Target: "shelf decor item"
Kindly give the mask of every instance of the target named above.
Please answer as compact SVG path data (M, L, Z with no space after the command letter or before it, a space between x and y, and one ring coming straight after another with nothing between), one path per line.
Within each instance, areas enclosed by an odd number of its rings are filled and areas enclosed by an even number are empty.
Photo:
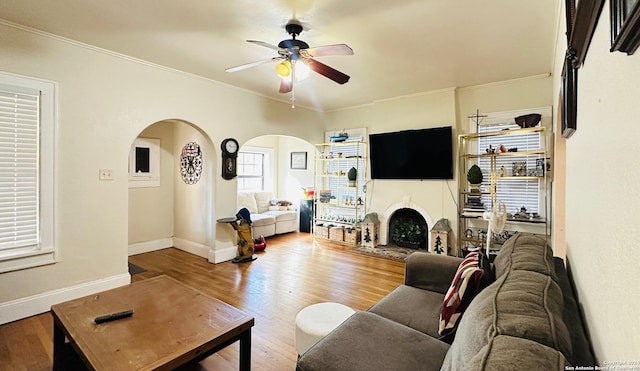
M449 224L448 220L443 218L437 221L434 226L430 231L431 235L430 244L431 242L430 251L432 253L448 255L450 248L450 239L449 235L452 230Z
M520 161L516 162L512 162L512 175L515 176L525 176L527 175L527 171L526 162L524 161Z
M540 123L541 119L541 114L535 113L531 114L528 114L519 116L514 119L517 125L523 128L535 127L536 126Z
M367 247L376 247L379 243L379 233L380 223L378 218L377 213L368 213L365 217L361 224L361 234L362 238L361 245Z
M348 172L347 174L348 182L349 187L355 187L357 183L357 169L354 167L352 167Z
M467 179L469 182L471 186L472 192L475 188L476 192L478 190L483 179L483 175L481 170L479 166L475 164L470 167L470 168L467 173Z

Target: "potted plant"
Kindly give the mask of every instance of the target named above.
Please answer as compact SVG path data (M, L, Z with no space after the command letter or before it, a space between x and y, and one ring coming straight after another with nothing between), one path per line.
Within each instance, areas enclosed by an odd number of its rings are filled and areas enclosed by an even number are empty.
M355 187L357 182L356 183L357 175L357 169L354 167L353 167L348 171L347 175L348 181L348 185L351 187Z
M467 179L471 185L471 189L474 190L478 190L483 179L483 175L481 170L479 166L475 164L470 167L470 168L467 173Z

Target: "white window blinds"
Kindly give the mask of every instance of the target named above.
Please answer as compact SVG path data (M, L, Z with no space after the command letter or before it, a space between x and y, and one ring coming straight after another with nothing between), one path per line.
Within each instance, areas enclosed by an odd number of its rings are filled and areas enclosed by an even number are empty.
M536 168L543 165L533 156L510 156L496 158L496 167L499 177L503 172L503 176L497 183L497 191L496 198L505 204L509 213L514 213L525 207L528 212L540 213L540 195L541 177L512 177L514 169L514 163L526 162L526 171L524 175L532 175ZM517 150L517 152L536 151L542 148L542 139L541 132L534 132L522 134L491 137L481 137L478 141L478 154L486 153L486 149L490 147L499 151L501 145L507 150ZM513 122L478 126L478 133L494 132L510 129L519 129L520 127ZM478 166L483 170L483 187L489 190L490 178L490 157L481 157ZM491 207L490 195L483 195L483 202L486 209Z
M40 95L38 91L29 91L23 88L15 88L0 84L0 250L33 246L38 245L39 241L39 106Z

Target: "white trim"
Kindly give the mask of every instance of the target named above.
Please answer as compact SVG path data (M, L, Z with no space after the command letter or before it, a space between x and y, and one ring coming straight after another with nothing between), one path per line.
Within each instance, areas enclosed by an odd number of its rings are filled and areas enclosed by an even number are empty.
M56 263L55 253L55 249L49 249L45 250L37 250L26 252L21 252L12 256L3 256L2 260L0 260L0 273L1 273L47 265Z
M208 261L215 264L231 260L237 256L237 246L224 247L226 248L216 249L217 250L211 249L209 252Z
M213 249L206 245L180 238L174 237L173 240L174 247L183 251L205 258L209 258L209 251Z
M131 276L127 273L101 279L43 293L2 303L0 303L0 325L50 311L51 306L56 304L86 296L130 284L131 282Z
M489 87L499 86L507 84L511 84L515 82L534 80L546 78L550 77L552 73L544 73L546 74L541 74L505 80L483 84L466 86L457 88L458 91L466 91L470 90L483 89Z
M130 256L150 252L172 247L173 247L174 241L172 237L167 238L149 241L132 244L128 245L128 255Z
M202 257L207 258L209 262L216 264L233 259L237 254L237 247L234 245L217 249L195 242L179 238L166 238L155 240L132 244L130 244L128 254L130 256L155 251L173 247L192 254Z

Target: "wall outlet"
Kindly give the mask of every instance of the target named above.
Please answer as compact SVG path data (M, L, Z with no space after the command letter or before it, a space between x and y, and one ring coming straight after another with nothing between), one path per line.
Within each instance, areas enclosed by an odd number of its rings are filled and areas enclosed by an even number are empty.
M113 180L113 174L112 169L99 169L99 180Z

